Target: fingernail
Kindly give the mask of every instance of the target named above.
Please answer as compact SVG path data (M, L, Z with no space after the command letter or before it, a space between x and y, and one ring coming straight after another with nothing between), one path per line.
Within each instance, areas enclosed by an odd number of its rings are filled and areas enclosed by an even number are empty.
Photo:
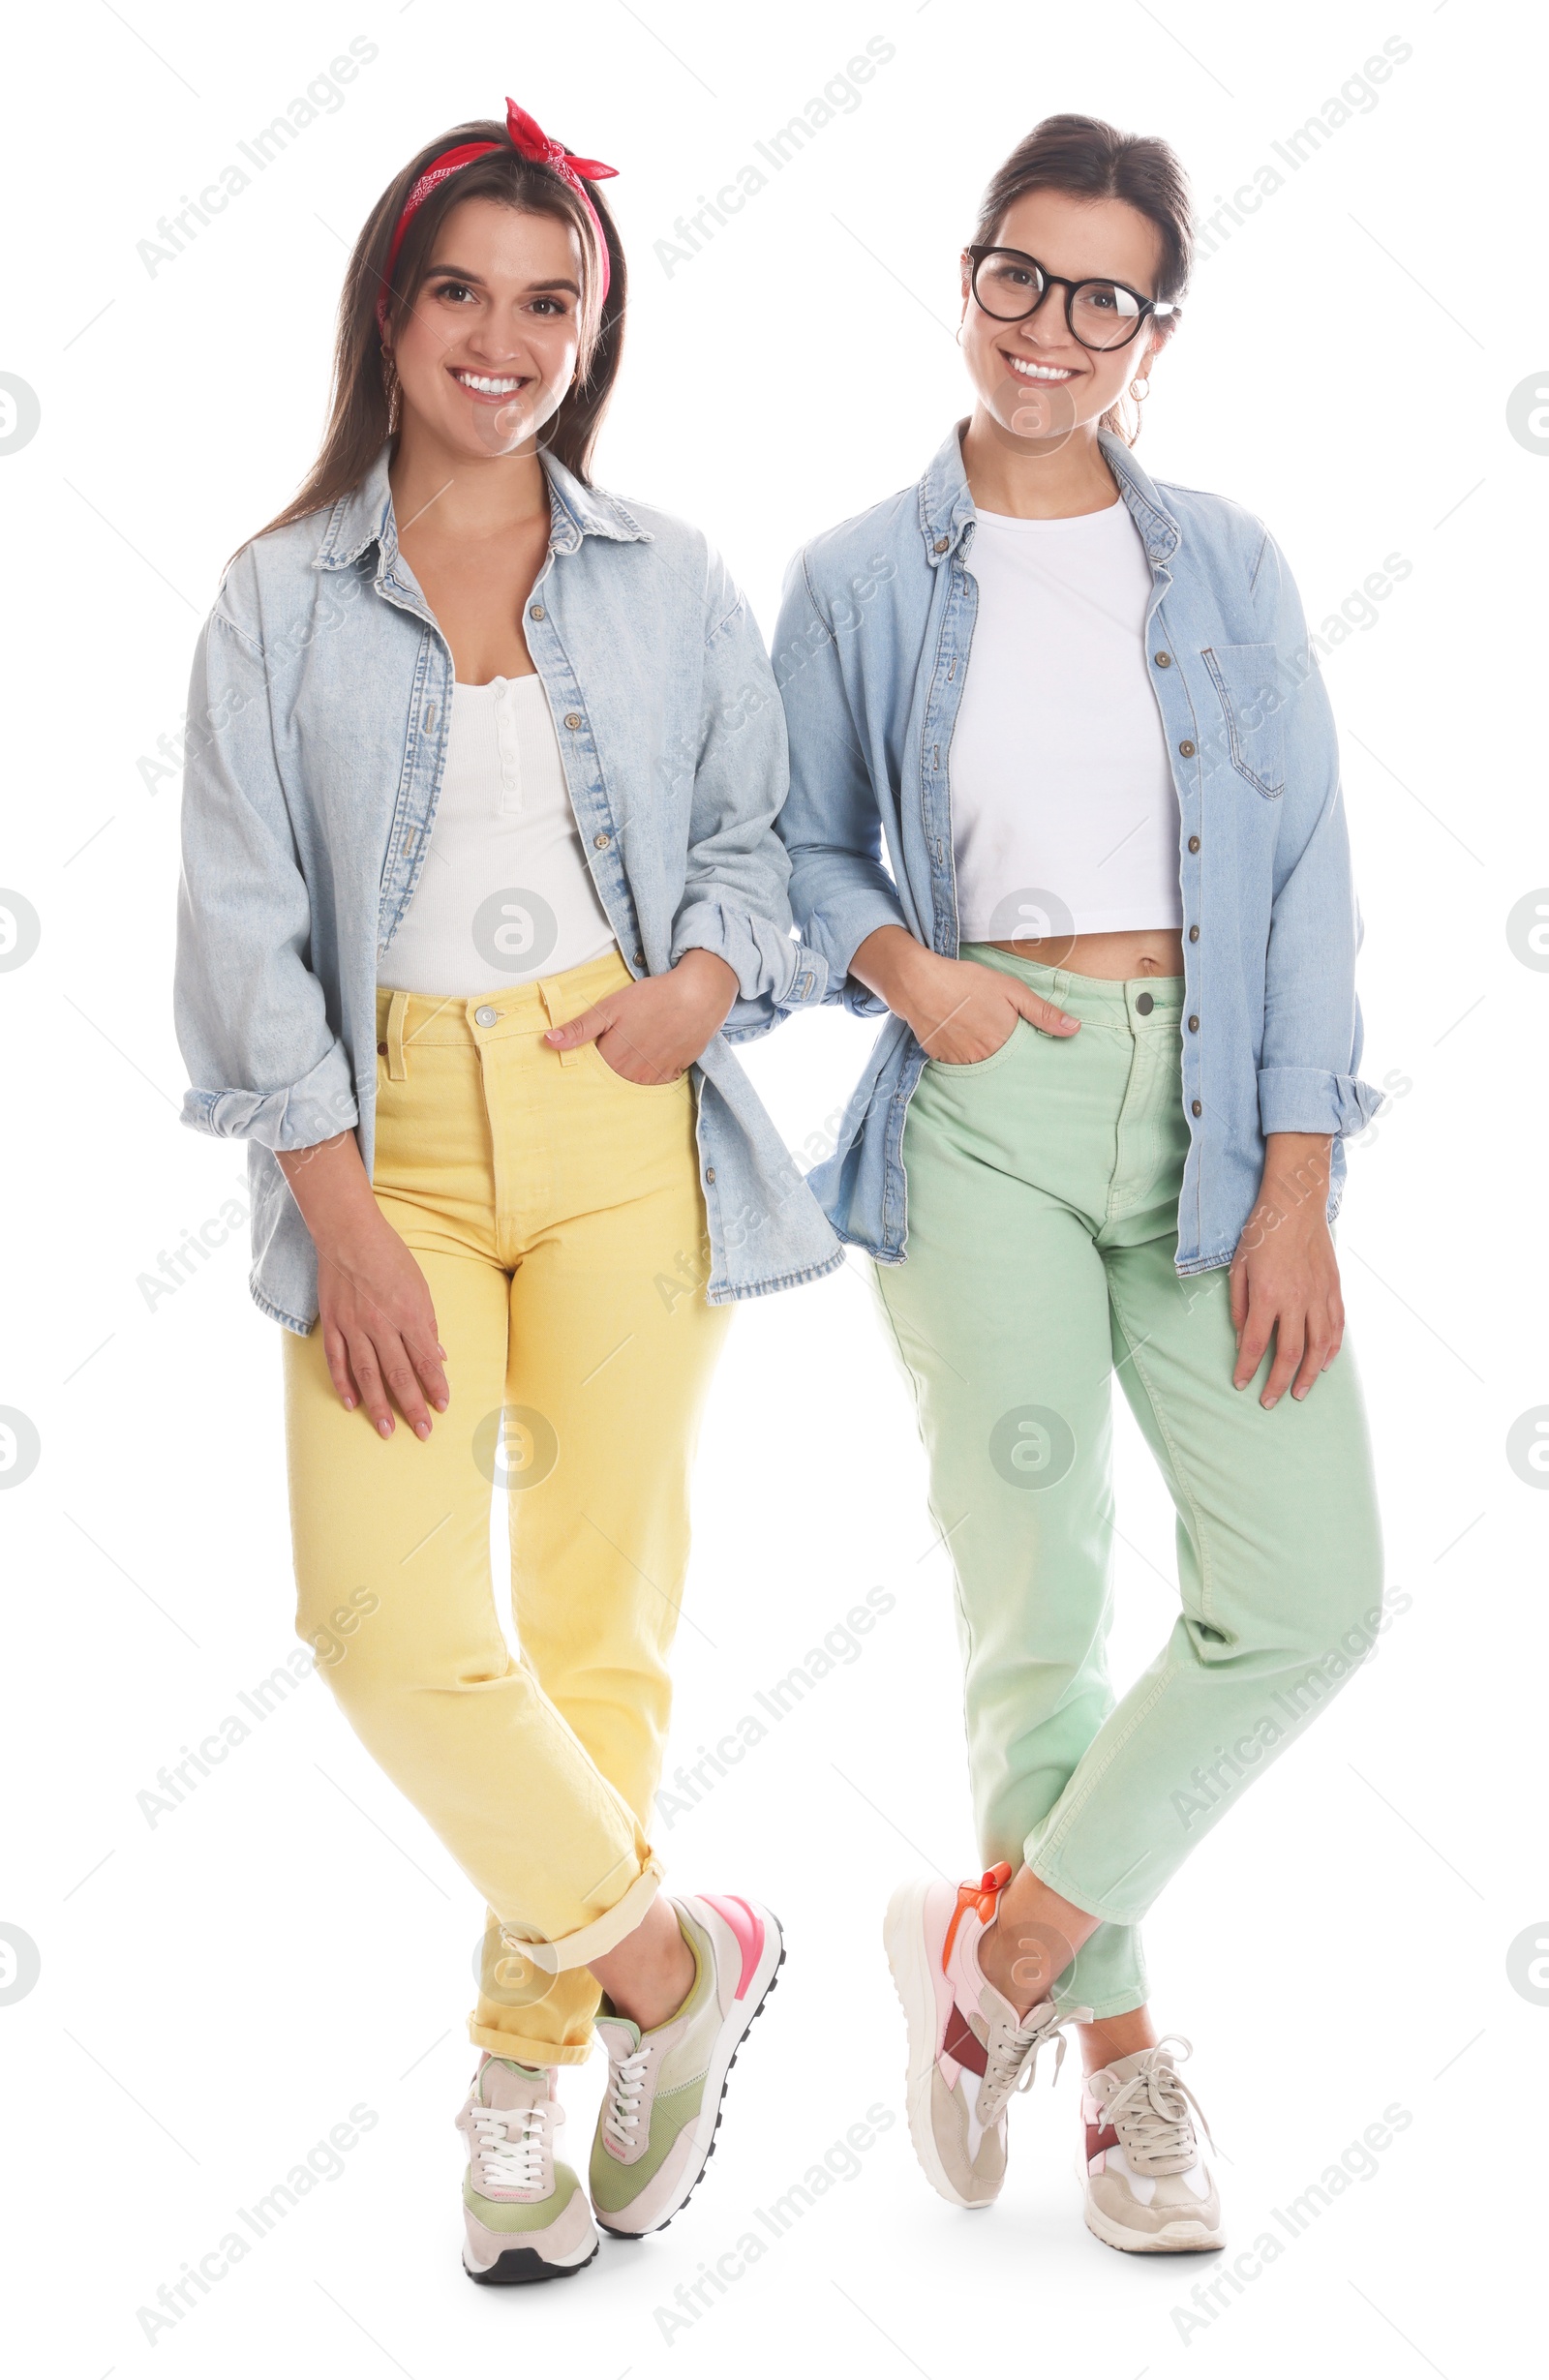
M416 1434L422 1441L429 1438L431 1431L431 1426L428 1421L416 1426Z
M352 1398L347 1397L343 1399L344 1409L350 1412L354 1409L356 1401Z
M447 1408L447 1399L441 1398L434 1401L437 1412L444 1412Z
M390 1436L393 1427L390 1417L380 1420L378 1426L380 1433L384 1437Z

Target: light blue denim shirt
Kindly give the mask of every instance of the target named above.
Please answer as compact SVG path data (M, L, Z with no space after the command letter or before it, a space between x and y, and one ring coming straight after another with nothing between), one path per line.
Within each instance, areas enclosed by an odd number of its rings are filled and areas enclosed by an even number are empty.
M1180 1091L1191 1138L1178 1213L1177 1271L1187 1275L1229 1264L1260 1186L1267 1132L1333 1134L1329 1214L1337 1213L1345 1167L1343 1136L1364 1129L1382 1095L1357 1076L1362 1034L1352 976L1361 928L1352 882L1333 721L1291 574L1263 525L1226 497L1151 481L1120 440L1099 433L1153 572L1144 649L1177 789L1187 1003ZM970 562L976 522L957 425L918 483L815 539L791 563L774 642L774 667L790 732L791 792L777 828L792 857L792 907L805 939L828 966L829 997L866 1016L888 1012L847 971L857 948L878 926L899 923L939 954L959 953L949 767L954 726L970 660L978 592ZM845 1115L834 1155L808 1178L840 1236L887 1262L905 1257L904 1116L926 1057L904 1020L889 1017Z
M182 1118L198 1130L249 1141L255 1300L275 1320L305 1335L318 1316L316 1249L275 1156L354 1127L369 1176L373 1164L377 968L411 900L430 842L446 752L454 671L451 652L398 546L385 446L365 482L327 511L256 539L231 563L199 639L191 679L174 1020L191 1079ZM792 936L785 853L771 826L788 786L784 723L759 631L719 558L692 527L587 488L549 456L550 547L530 597L523 630L550 705L587 861L630 972L661 974L690 946L711 949L736 971L740 997L694 1069L699 1155L711 1243L706 1296L715 1304L810 1280L842 1262L844 1253L730 1047L826 993L825 964Z

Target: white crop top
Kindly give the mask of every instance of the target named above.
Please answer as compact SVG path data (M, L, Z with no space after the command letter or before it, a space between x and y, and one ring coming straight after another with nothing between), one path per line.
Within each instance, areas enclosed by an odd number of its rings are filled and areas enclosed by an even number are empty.
M1027 520L980 511L966 564L979 584L970 663L949 752L960 941L993 941L1180 925L1178 801L1145 652L1145 622L1153 587L1150 567L1127 505L1120 499L1105 510L1069 519Z
M591 877L567 790L558 741L542 679L536 674L479 684L455 683L445 768L428 851L411 901L379 968L378 981L390 988L459 999L471 999L503 984L557 973L602 954L616 940Z

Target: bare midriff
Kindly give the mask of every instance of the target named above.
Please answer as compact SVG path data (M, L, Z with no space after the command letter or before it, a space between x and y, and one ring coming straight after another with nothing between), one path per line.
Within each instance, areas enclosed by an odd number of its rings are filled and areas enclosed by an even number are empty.
M992 943L988 946L1051 968L1104 980L1125 980L1145 977L1182 977L1184 970L1182 929L1168 927Z

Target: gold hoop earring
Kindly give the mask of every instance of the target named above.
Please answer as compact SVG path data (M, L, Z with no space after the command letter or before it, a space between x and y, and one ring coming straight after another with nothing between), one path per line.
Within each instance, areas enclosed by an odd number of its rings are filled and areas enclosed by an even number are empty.
M1142 404L1148 392L1149 384L1148 376L1133 379L1129 386L1129 395L1137 405Z

